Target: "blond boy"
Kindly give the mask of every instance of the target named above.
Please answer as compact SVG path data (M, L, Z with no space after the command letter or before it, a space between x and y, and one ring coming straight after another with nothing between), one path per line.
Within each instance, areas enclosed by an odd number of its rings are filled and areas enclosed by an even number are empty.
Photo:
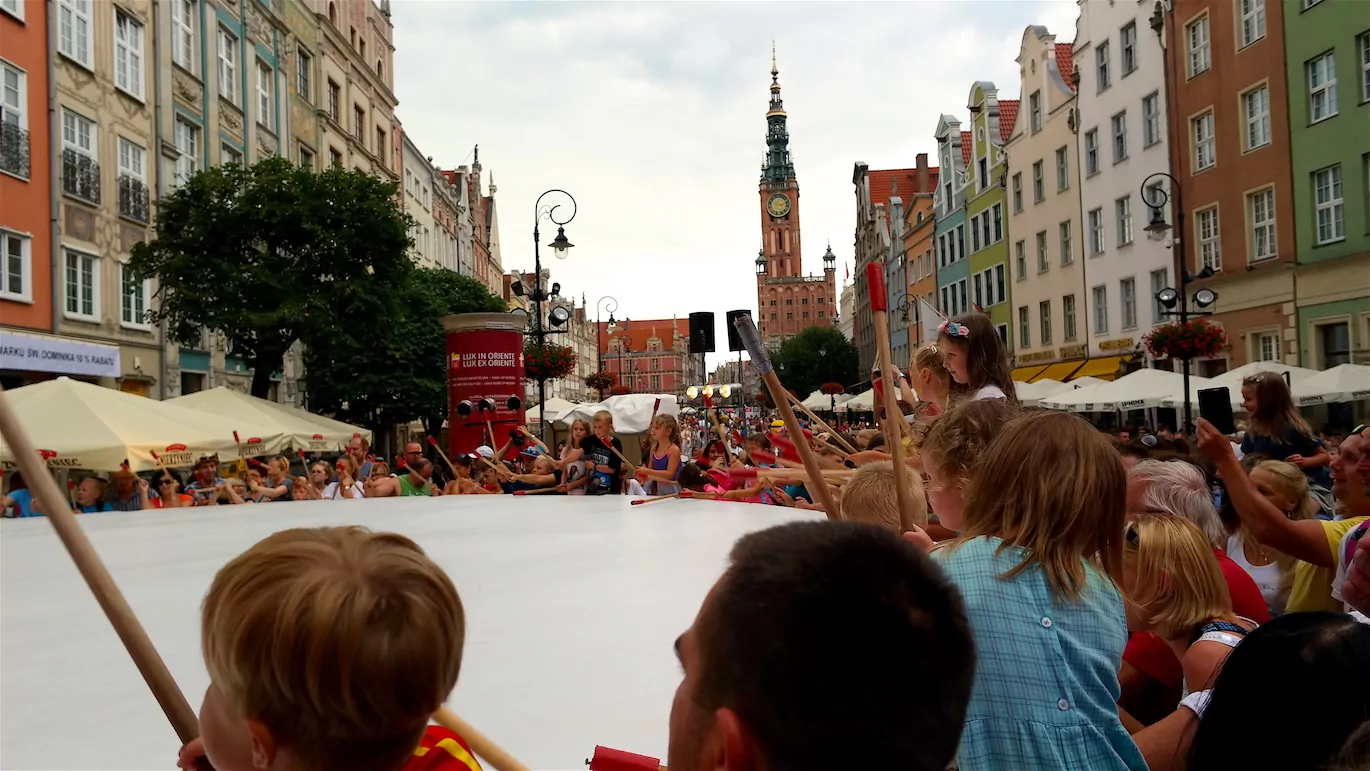
M210 682L201 709L201 736L181 750L180 768L193 768L205 756L217 771L399 771L403 769L480 769L461 737L427 723L456 685L464 642L464 611L453 582L412 540L398 534L372 532L358 526L286 530L267 537L224 566L215 577L203 604L202 645Z
M889 461L880 461L862 465L842 488L840 506L843 519L874 524L888 528L897 533L901 533L900 516L893 463ZM926 498L920 478L916 473L906 473L904 477L908 486L909 496L915 511L922 512L926 510Z

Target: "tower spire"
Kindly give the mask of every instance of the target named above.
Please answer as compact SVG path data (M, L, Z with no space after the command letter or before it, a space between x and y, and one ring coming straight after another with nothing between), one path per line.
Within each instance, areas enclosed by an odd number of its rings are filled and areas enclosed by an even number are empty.
M762 180L782 182L796 177L792 158L788 148L787 114L784 109L779 80L774 40L772 46L772 82L769 88L770 96L766 117L768 125L767 138L768 148L762 170Z

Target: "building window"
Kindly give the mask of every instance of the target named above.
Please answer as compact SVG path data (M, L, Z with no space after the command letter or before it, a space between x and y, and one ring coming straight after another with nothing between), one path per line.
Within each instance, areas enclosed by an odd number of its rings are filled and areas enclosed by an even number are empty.
M218 42L218 86L220 96L231 103L237 105L237 38L221 27L219 31Z
M1091 251L1092 256L1103 254L1106 248L1104 225L1102 217L1102 207L1089 211L1087 216Z
M184 118L177 116L174 123L174 142L179 153L175 165L175 181L177 185L183 184L198 171L199 147L199 128Z
M1194 149L1193 159L1195 172L1203 171L1214 166L1216 162L1213 112L1211 110L1202 115L1192 119L1192 138Z
M1161 129L1161 118L1159 106L1159 92L1154 92L1144 98L1142 103L1143 115L1144 146L1149 147L1158 143L1162 140Z
M1322 369L1326 369L1350 362L1350 348L1349 325L1344 323L1318 325L1318 333L1321 352L1321 360Z
M1337 94L1337 84L1335 66L1335 53L1330 51L1324 55L1309 61L1307 65L1310 113L1309 122L1314 123L1338 115Z
M989 185L988 176L988 163L987 158L980 158L978 162L977 191L982 191Z
M972 253L978 252L981 248L980 237L980 229L979 225L980 215L975 215L971 220L972 249Z
M1120 33L1121 62L1122 74L1125 76L1134 71L1137 67L1136 47L1137 41L1137 28L1134 20L1121 28Z
M380 160L382 166L388 168L388 164L389 154L387 144L387 132L377 126L376 131L376 153ZM427 188L423 189L424 206L428 206L428 201Z
M122 137L119 137L117 154L118 168L118 212L122 216L146 223L150 218L150 202L149 191L146 181L146 149Z
M1022 306L1018 308L1019 338L1019 345L1024 348L1031 347L1030 337L1029 310L1027 306Z
M196 0L172 0L172 54L173 62L187 71L196 72L195 61L198 19Z
M11 15L22 22L24 15L23 0L0 0L0 9Z
M327 82L328 94L327 92L328 102L327 107L329 116L335 123L340 122L340 86L330 79Z
M1076 298L1074 294L1063 296L1063 309L1064 341L1069 342L1075 340L1077 336L1076 309Z
M1017 275L1020 280L1026 278L1027 274L1027 268L1025 244L1025 240L1020 240L1015 243L1014 252Z
M365 122L365 111L359 106L354 105L353 122L353 134L356 139L360 141L363 139L363 126Z
M148 281L137 279L126 264L120 262L119 267L121 286L121 326L150 330L151 326L147 318L149 299L149 290Z
M1361 74L1362 94L1362 102L1370 102L1370 31L1359 36L1357 40L1362 66Z
M1123 330L1134 329L1137 325L1136 312L1135 278L1125 278L1120 281L1120 291L1121 321Z
M92 0L58 0L58 52L89 69L94 65L91 47L91 30Z
M1061 255L1061 265L1070 265L1073 261L1072 226L1071 220L1060 222L1058 227L1059 235L1059 243Z
M1098 93L1110 87L1111 79L1109 67L1109 43L1106 41L1096 47L1096 64L1097 86Z
M29 284L31 267L31 238L12 232L0 229L0 257L3 261L0 265L0 297L7 299L28 302L32 301L31 288Z
M67 248L64 251L65 277L65 314L69 317L95 321L99 321L98 286L99 275L98 266L98 256Z
M1056 164L1057 188L1058 192L1068 189L1069 185L1069 166L1067 148L1063 146L1057 149L1055 158Z
M1020 214L1023 210L1022 185L1021 173L1015 173L1012 177L1012 197L1014 212Z
M273 125L274 107L274 73L271 67L258 58L256 67L257 122L261 125L269 128Z
M343 158L341 153L337 150L330 147L329 151L330 159L330 167L335 168L342 168L343 164Z
M1117 163L1127 158L1128 152L1126 110L1113 116L1111 122L1113 145L1113 162Z
M31 160L26 112L27 102L27 78L25 72L0 60L0 169L25 179L29 177L31 169Z
M144 98L144 86L143 25L121 9L115 8L115 49L114 53L115 75L115 84L117 88L140 100Z
M1196 222L1199 262L1199 269L1208 268L1217 271L1221 269L1220 234L1219 215L1217 207L1207 209L1196 212Z
M1276 226L1273 189L1268 188L1248 195L1248 208L1251 226L1250 242L1252 251L1251 260L1256 261L1277 257Z
M1269 144L1271 140L1269 101L1269 91L1265 85L1242 94L1242 100L1244 109L1246 130L1245 132L1246 150L1250 151Z
M1092 176L1099 172L1098 141L1097 129L1092 129L1085 133L1085 163L1087 176Z
M241 152L232 146L227 144L222 144L220 150L220 155L221 163L226 164L235 164L242 165L243 160L243 156Z
M1277 362L1281 361L1280 350L1280 337L1278 332L1261 332L1254 335L1255 339L1253 347L1256 360L1262 362Z
M1326 244L1343 239L1345 235L1341 165L1337 164L1314 172L1312 176L1315 195L1316 238L1319 245Z
M101 184L98 156L98 136L96 123L74 112L64 109L62 115L62 178L63 192L96 204L101 200Z
M301 47L296 47L297 94L306 101L312 102L312 56Z
M1039 274L1049 271L1049 258L1047 244L1047 232L1044 230L1038 232L1035 237L1035 242L1037 262L1037 270Z
M997 203L992 206L991 210L993 221L993 230L994 236L993 243L997 243L1003 240L1003 227L1002 204Z
M1186 26L1188 47L1188 75L1192 78L1207 71L1211 66L1211 58L1209 28L1209 17L1205 15Z
M1106 286L1097 286L1092 289L1094 322L1094 332L1096 335L1108 333L1107 295Z
M1132 244L1133 238L1132 217L1130 203L1130 194L1115 201L1118 247Z
M1029 101L1030 103L1030 122L1031 132L1034 134L1042 130L1042 117L1041 108L1040 91L1031 93Z
M1151 293L1153 310L1152 324L1161 324L1167 315L1167 309L1155 298L1166 286L1168 282L1168 274L1166 269L1161 269L1150 272Z
M1240 0L1239 8L1240 14L1240 47L1244 48L1266 36L1265 0Z
M1005 264L1001 263L994 266L994 273L996 296L992 304L999 304L1007 301L1007 284L1006 269Z
M1052 345L1051 304L1049 300L1039 302L1039 314L1040 344L1044 346Z
M1044 173L1043 162L1039 160L1033 163L1032 167L1034 203L1041 203L1044 199Z

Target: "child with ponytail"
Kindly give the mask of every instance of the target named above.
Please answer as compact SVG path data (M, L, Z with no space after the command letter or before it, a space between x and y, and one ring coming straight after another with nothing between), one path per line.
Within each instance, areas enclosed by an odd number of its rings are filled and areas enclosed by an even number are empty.
M1016 405L1018 400L1008 364L1006 349L992 320L984 313L971 313L957 316L942 322L939 328L938 348L941 352L945 366L954 382L952 399L972 399L1003 398Z

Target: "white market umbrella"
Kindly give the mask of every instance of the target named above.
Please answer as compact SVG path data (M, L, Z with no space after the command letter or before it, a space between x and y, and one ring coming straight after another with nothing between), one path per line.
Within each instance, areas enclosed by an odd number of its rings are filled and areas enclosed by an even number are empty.
M837 412L841 413L854 412L874 412L874 388L856 395L849 399L838 404L837 408Z
M244 443L258 439L247 451L251 454L269 454L280 451L286 438L279 430L247 420L238 421L62 377L7 391L5 395L36 446L46 456L49 467L109 471L118 470L126 459L133 472L155 469L158 465L154 452L166 466L188 466L201 456L217 454L236 457L235 430ZM10 469L14 464L8 444L0 440L0 463Z
M299 409L282 405L238 391L221 386L171 399L167 403L232 420L250 422L277 427L290 446L313 452L327 452L344 448L356 433L370 442L372 431Z
M1102 379L1090 376L1086 376L1067 381L1066 384L1077 389L1103 384L1112 381L1107 381Z
M1015 382L1015 389L1017 397L1022 404L1029 407L1037 406L1042 399L1061 393L1074 390L1071 384L1049 379L1043 379L1032 383L1024 382Z
M576 403L556 397L547 400L545 404L549 421L555 422L562 416L578 407ZM526 418L529 423L540 422L543 412L543 405L537 405L526 411Z
M807 397L801 401L801 404L811 410L827 409L831 402L830 397L819 390L816 390Z
M1303 406L1326 403L1370 400L1370 366L1351 364L1342 364L1299 381L1295 381L1292 391L1297 404Z
M1239 390L1245 378L1264 372L1272 372L1282 375L1288 374L1290 384L1296 383L1318 374L1318 371L1297 366L1270 361L1262 361L1249 363L1222 373L1211 379L1219 386L1225 386L1234 390Z
M1183 375L1163 370L1144 368L1125 375L1114 381L1062 393L1043 399L1040 403L1047 408L1077 412L1105 412L1151 408L1161 406L1164 400L1182 388ZM1191 377L1191 387L1195 389L1213 387L1210 379Z

